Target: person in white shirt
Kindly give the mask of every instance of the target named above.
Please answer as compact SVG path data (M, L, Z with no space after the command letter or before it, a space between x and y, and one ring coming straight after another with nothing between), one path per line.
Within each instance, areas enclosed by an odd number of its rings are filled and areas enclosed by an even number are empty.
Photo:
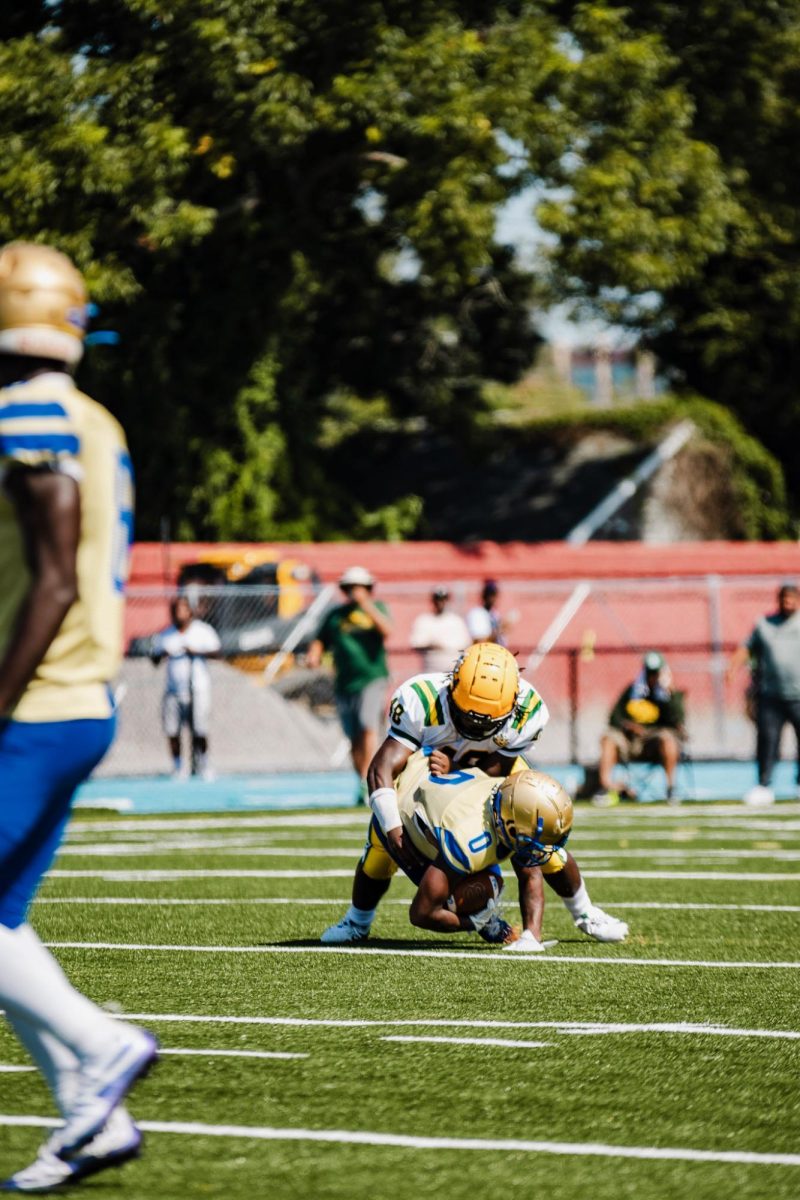
M470 609L465 619L473 643L492 641L504 646L507 645L506 635L518 619L518 613L514 610L502 618L497 608L497 600L500 588L494 579L486 579L481 590L481 604Z
M452 669L460 653L468 647L472 640L465 622L461 616L448 610L449 592L445 586L437 586L431 594L432 612L419 614L413 623L410 639L411 646L421 654L423 672L447 672Z
M211 681L206 658L218 656L221 646L219 636L212 626L194 617L190 601L184 596L178 596L171 604L172 625L155 635L151 658L156 666L166 657L167 669L164 695L162 699L162 726L173 758L173 778L186 778L193 772L208 781L214 778L208 759L208 734L211 704ZM189 728L192 743L191 770L182 757L181 734L184 727Z

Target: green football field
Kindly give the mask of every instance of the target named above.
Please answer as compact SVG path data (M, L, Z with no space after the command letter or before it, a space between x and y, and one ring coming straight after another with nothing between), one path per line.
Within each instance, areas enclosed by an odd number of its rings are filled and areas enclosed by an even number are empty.
M796 1200L800 1193L800 946L800 805L755 811L736 805L579 809L571 844L595 902L630 922L630 939L618 947L595 944L576 931L559 900L548 897L544 935L559 941L545 956L514 956L471 937L422 935L407 923L408 882L396 880L366 945L343 949L320 947L317 935L344 910L366 823L363 812L126 818L94 814L77 818L33 913L33 922L81 990L152 1029L163 1047L160 1065L132 1096L130 1107L147 1132L143 1159L84 1183L84 1194L130 1200L194 1196L413 1200L419 1196L471 1200L479 1196L723 1200ZM5 1176L31 1160L54 1108L5 1026L0 1031L0 1170ZM509 909L516 899L512 876L506 889Z

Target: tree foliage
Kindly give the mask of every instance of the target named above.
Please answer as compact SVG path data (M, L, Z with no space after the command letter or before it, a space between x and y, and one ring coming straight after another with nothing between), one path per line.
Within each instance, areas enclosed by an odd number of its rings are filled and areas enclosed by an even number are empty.
M577 276L602 313L642 330L677 382L730 406L785 465L795 501L800 495L800 446L796 434L800 410L800 182L794 150L800 137L800 2L796 0L703 0L690 4L656 0L626 0L602 5L601 18L654 51L661 63L662 117L676 101L701 170L688 179L676 169L673 183L684 197L698 185L708 208L689 243L691 254L677 257L666 271L651 261L638 276L633 256L607 236L602 221L592 221L591 179L577 178L571 226L555 255L564 286L575 293ZM556 11L586 53L594 53L595 40L586 38L587 8L583 4L559 3ZM669 212L655 242L656 252L670 253L674 214ZM633 238L646 250L650 239L635 224L628 227ZM622 160L634 148L627 144L621 151Z
M485 380L517 379L537 348L530 313L546 296L580 297L617 319L644 327L688 381L755 414L757 387L742 397L748 362L777 388L776 354L796 354L775 317L781 308L800 319L793 259L796 185L783 139L794 119L794 26L780 15L800 2L763 3L758 19L737 13L733 0L702 0L684 21L685 6L666 3L466 3L400 0L212 0L13 0L0 11L0 236L53 241L75 257L122 342L122 350L96 349L83 368L82 381L120 416L129 433L140 480L140 536L154 536L164 516L182 536L270 537L399 536L412 530L420 509L411 479L404 501L377 515L355 510L347 488L332 485L326 465L343 396L355 411L456 431L481 411ZM498 207L532 182L542 190L541 222L554 237L551 277L533 279L493 237ZM730 121L740 121L750 147L739 146ZM741 70L736 88L725 63ZM709 54L693 53L694 36Z

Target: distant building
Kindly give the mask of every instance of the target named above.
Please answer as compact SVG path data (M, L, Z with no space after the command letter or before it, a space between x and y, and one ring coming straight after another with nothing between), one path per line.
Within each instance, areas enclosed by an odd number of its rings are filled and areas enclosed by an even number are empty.
M655 358L648 352L641 352L635 347L624 349L612 349L601 342L595 344L574 347L561 343L553 346L553 361L560 378L583 391L591 402L598 407L609 407L615 398L653 399L665 389L664 381L657 376Z

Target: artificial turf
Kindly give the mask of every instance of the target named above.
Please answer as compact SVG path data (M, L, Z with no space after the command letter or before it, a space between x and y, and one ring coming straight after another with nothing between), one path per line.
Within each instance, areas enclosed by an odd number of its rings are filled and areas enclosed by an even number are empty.
M404 903L384 903L369 943L352 953L319 952L318 933L344 910L363 831L357 814L170 820L79 817L33 912L33 923L46 942L82 944L55 951L77 986L119 1012L142 1014L166 1050L245 1050L303 1055L284 1059L165 1054L159 1067L135 1092L129 1107L142 1122L202 1123L205 1133L151 1132L141 1161L86 1182L86 1194L131 1198L202 1196L409 1200L426 1195L468 1199L487 1190L516 1198L548 1193L610 1200L614 1197L795 1200L800 1193L800 1164L629 1158L585 1151L588 1146L797 1156L800 1119L797 1019L799 1005L800 807L784 803L757 815L739 806L638 807L579 811L571 844L595 901L629 922L632 933L622 946L598 945L577 933L559 900L548 897L544 935L559 941L544 959L509 956L468 934L438 939L410 927ZM268 1135L271 1140L217 1135L220 1125L276 1130L569 1144L562 1152L347 1144ZM54 1112L37 1074L0 1072L0 1114L47 1116ZM42 1130L2 1126L0 1169L6 1175L32 1158ZM4 1027L0 1030L0 1065L24 1065L25 1055ZM424 1037L545 1043L528 1046L387 1040ZM253 1023L168 1020L188 1016L257 1018ZM685 1024L738 1030L737 1035L662 1027ZM411 885L397 879L389 897L407 901ZM465 952L467 957L430 957L429 951Z

